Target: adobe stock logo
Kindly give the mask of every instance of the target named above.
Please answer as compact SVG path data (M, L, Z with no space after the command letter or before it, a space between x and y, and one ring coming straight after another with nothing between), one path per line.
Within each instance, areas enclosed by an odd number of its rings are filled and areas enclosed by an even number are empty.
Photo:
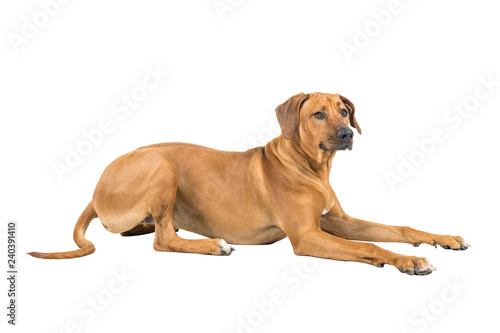
M432 156L436 151L439 145L448 140L448 133L458 130L466 119L470 118L480 107L480 102L484 101L492 96L500 85L500 81L494 81L491 73L488 77L480 76L478 78L479 83L471 94L467 96L459 103L455 103L444 111L442 117L443 121L446 126L440 126L432 129L430 137L414 140L415 148L404 155L398 155L398 164L395 171L388 171L384 172L384 177L391 191L395 191L397 185L403 183L416 172L418 167L424 164L426 160Z
M117 303L116 299L127 290L128 286L135 278L135 276L129 274L124 266L120 271L116 269L112 269L110 273L112 276L107 282L104 287L89 295L76 306L75 311L76 316L64 323L62 328L56 331L58 332L71 333L79 333L93 331L87 328L93 322L100 317L102 317L107 308L111 307L113 303Z
M413 332L424 333L434 323L438 321L440 317L446 314L453 303L457 302L462 294L468 290L467 285L462 284L456 277L453 281L448 280L444 280L444 286L435 297L425 304L421 304L416 311L413 312L408 319L410 326L407 330L402 331L399 333L408 333Z
M339 46L348 64L351 63L354 55L359 55L363 49L367 48L375 38L379 36L383 30L389 26L393 20L394 16L399 14L404 10L400 0L390 0L385 8L378 11L371 11L370 13L371 19L365 23L361 29L359 26L354 27L354 35L352 38L352 42L348 42L342 41Z
M236 147L237 149L242 151L259 146L264 146L270 141L281 134L281 129L278 120L274 117L270 119L268 126L260 129L258 133L254 136L250 136Z
M58 160L52 161L51 166L57 178L61 182L66 174L72 173L74 169L83 163L85 157L89 156L95 149L103 143L106 136L113 132L117 125L129 117L132 111L138 109L148 96L163 83L168 73L161 70L160 66L156 64L156 67L146 66L145 70L146 74L143 78L141 82L133 86L128 93L123 93L111 103L110 110L117 116L102 118L94 128L82 130L82 137L75 145L65 145L66 154L64 158Z
M15 53L19 53L21 45L25 45L29 43L29 41L36 37L42 29L46 27L53 18L57 16L60 10L61 6L67 4L70 0L40 0L38 3L40 9L32 14L30 18L24 16L21 18L22 24L19 33L13 32L8 32L7 37Z
M243 1L244 0L217 0L213 1L212 5L218 16L221 21L224 21L227 13L232 12L239 6L240 6Z
M282 274L281 281L284 286L280 288L275 288L270 292L268 297L260 300L253 301L253 310L245 315L238 317L238 324L236 328L236 333L253 333L259 331L259 329L279 308L283 304L290 298L291 294L299 290L303 283L308 280L311 276L315 274L318 269L320 259L312 257L303 258L300 265L294 264Z

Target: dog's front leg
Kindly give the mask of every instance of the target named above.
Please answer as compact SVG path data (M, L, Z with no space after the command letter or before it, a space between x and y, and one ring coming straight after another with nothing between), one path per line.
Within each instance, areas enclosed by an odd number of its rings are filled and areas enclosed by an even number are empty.
M311 228L303 232L288 232L295 254L344 261L352 261L370 264L379 267L383 267L385 263L394 266L404 273L412 275L426 275L435 270L434 266L429 263L426 258L397 254L379 247L373 244L351 241L334 236L323 231L319 228Z
M336 236L352 240L383 242L394 242L409 243L417 246L423 243L436 246L439 245L445 249L464 250L471 245L459 236L442 235L429 233L404 226L394 226L376 223L350 217L346 214L333 211L328 213L321 218L321 228L325 231Z

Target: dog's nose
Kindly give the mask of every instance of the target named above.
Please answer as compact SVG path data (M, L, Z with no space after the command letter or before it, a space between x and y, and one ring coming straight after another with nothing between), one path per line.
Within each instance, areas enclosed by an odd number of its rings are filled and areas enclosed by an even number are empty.
M348 141L352 140L354 134L352 130L348 128L344 128L338 131L338 138L343 141Z

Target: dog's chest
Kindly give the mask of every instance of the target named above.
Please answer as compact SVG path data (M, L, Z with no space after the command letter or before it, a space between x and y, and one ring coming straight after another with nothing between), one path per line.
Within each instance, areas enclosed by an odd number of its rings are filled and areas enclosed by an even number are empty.
M335 203L335 195L333 190L330 184L322 184L320 192L322 193L325 203L323 208L322 215L326 214L331 210Z
M323 209L322 215L324 215L328 213L330 211L334 204L334 203L333 199L328 209L326 208Z

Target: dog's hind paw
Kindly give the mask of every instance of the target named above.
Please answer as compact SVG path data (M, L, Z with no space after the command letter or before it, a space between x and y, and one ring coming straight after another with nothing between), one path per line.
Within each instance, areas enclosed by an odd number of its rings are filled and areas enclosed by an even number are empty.
M227 256L231 254L231 253L236 250L225 241L226 240L221 239L217 244L217 245L220 249L220 254L217 254L223 256Z

